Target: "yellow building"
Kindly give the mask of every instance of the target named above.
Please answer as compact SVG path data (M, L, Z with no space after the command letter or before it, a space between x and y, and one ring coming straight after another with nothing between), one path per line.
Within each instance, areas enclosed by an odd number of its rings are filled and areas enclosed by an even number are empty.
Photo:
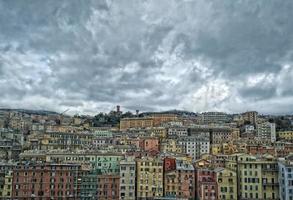
M216 168L215 171L217 174L217 181L218 185L219 197L220 199L233 200L237 199L237 179L236 172L226 168Z
M212 144L211 147L211 152L213 155L217 155L222 153L222 145L220 144Z
M279 199L279 191L278 174L278 170L277 161L274 157L267 155L256 157L250 155L244 154L238 154L234 155L230 161L226 162L226 166L238 171L239 181L238 185L239 193L242 199Z
M222 153L226 155L237 153L237 146L235 144L229 143L223 143L222 146Z
M238 146L237 144L231 143L224 143L220 144L212 144L211 147L212 154L215 155L221 154L228 155L237 153L242 152L243 152L242 146Z
M122 118L120 122L120 131L124 131L133 128L152 128L153 126L153 119L151 118Z
M151 132L151 136L153 137L157 137L161 139L164 138L166 138L167 134L167 132L166 128L162 127L154 127L149 131Z
M1 185L0 190L0 199L11 199L12 191L12 171L8 171L3 178L4 178L4 180L2 184L0 184Z
M69 133L81 132L85 129L84 128L80 126L76 126L60 125L49 125L47 126L46 127L46 132L71 132Z
M240 129L238 128L232 128L232 136L233 140L238 140L240 136Z
M125 118L121 119L120 124L120 130L123 131L133 128L148 128L159 127L162 123L176 121L178 120L177 115L173 114L167 114L156 113L152 114L148 117L138 118L140 117L132 118Z
M277 140L281 140L289 142L293 142L293 131L280 131L282 132L277 132Z
M136 160L137 166L137 199L143 199L157 197L162 197L163 195L163 161L159 158L144 157Z
M29 136L28 141L29 148L32 149L48 150L53 149L81 149L92 146L93 134L87 133L83 133L61 132L47 132L44 134L33 134Z
M165 153L166 152L182 153L183 151L182 152L182 147L183 146L179 145L175 139L166 139L162 141L160 145L160 151Z

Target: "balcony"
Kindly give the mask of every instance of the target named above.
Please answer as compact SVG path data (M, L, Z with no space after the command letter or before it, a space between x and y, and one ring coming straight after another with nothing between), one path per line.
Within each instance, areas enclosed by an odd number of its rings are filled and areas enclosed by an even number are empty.
M263 185L266 186L279 186L279 183L277 182L271 183L273 182L265 182L264 180Z
M261 169L265 172L277 172L278 170L278 168L263 168Z
M278 170L278 168L276 167L271 168L263 167L262 166L262 170L266 172L277 172Z

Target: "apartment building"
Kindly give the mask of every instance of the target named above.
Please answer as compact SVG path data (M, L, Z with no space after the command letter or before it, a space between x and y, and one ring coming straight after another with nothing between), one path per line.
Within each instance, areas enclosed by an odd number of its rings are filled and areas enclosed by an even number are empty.
M119 200L120 198L120 176L118 175L110 175L102 174L97 176L98 181L97 192L97 199L102 200Z
M275 159L273 156L268 155L254 156L245 154L235 155L235 159L234 163L238 174L238 188L239 196L243 199L278 199L279 197L278 169L276 157Z
M202 167L204 168L196 168L195 171L196 169L195 175L196 173L196 199L205 200L217 200L219 196L218 192L218 188L216 172L215 173L214 169L210 168Z
M178 140L179 145L182 147L183 153L187 153L189 155L195 160L199 159L203 154L209 154L210 150L210 142L209 138L205 137L191 136L188 137L180 138Z
M120 131L125 131L129 129L139 129L150 128L154 126L152 118L122 118L120 122Z
M150 199L154 199L156 197L163 197L163 162L161 158L155 157L143 157L136 160L137 169L136 167L137 175L137 181L136 185L137 195L136 195L138 200Z
M128 157L129 156L126 157L120 161L120 196L122 200L135 200L136 198L135 189L136 191L136 165L135 158L133 157Z
M265 122L264 123L258 124L257 125L257 137L261 139L265 139L271 141L271 142L275 142L276 140L276 127L275 123Z
M216 168L215 170L217 178L218 192L219 199L224 200L233 200L237 199L237 178L236 171L231 170L226 168Z
M180 160L176 160L175 163L174 169L172 169L172 167L165 171L164 180L164 196L169 198L190 199L190 200L195 198L195 171L193 165L189 162Z
M78 187L80 179L79 174L80 169L80 165L72 164L48 164L50 163L42 164L33 163L29 164L22 164L15 167L13 171L12 194L12 199L22 199L31 198L44 199L44 198L48 199L52 198L57 199L63 198L72 199L76 199L78 196Z
M291 155L284 158L282 158L278 160L278 164L279 176L278 182L280 187L279 189L280 193L279 196L281 200L293 200L293 155Z
M289 142L293 143L293 131L279 131L281 132L277 132L277 140Z

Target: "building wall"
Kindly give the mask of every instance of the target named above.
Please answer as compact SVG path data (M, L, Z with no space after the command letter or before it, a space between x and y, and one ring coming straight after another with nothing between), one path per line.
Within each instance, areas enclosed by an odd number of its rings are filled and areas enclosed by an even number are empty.
M276 140L276 128L275 123L271 123L267 122L265 123L257 124L257 136L262 139L267 139L271 141L271 142L275 142Z
M98 175L97 179L98 179L97 195L97 199L102 200L119 200L120 198L120 176L112 175Z
M280 190L280 194L279 195L281 200L292 200L293 198L293 161L281 161L281 159L278 163L279 177L278 181L280 185L279 192Z
M250 154L254 155L261 154L265 154L276 155L276 151L274 147L259 145L248 145L247 148L247 153Z
M175 121L179 118L177 118L177 115L173 114L161 114L157 113L159 114L152 114L151 117L153 120L153 125L155 126L159 126L163 123L168 122Z
M153 119L149 118L122 118L120 122L120 131L124 131L128 129L135 128L150 128L154 126L153 123Z
M98 174L119 174L120 169L120 165L119 164L121 159L123 159L123 155L107 154L103 155L97 155L96 161L96 165L95 167L97 171Z
M211 147L211 154L216 155L223 153L222 152L222 145L218 144L212 144Z
M86 171L82 173L81 177L80 188L80 192L79 199L84 200L90 200L96 198L97 194L98 182L97 178L97 174L91 171Z
M19 199L35 197L38 198L48 198L53 197L55 199L67 197L69 199L73 199L79 196L77 185L78 187L79 165L65 165L43 164L39 165L33 164L35 165L22 165L18 166L13 170L12 195L12 199Z
M180 137L183 136L183 137L188 135L188 128L182 127L170 127L172 128L168 128L168 136L176 136Z
M256 159L254 156L245 155L238 157L238 171L240 178L240 186L241 184L240 190L241 198L251 199L255 198L262 199L278 199L279 197L278 173L277 164L276 160L271 158L265 159L267 158L262 158Z
M248 111L250 112L246 112L242 114L243 120L246 121L250 122L251 124L256 125L257 121L257 119L258 113L255 111Z
M159 158L154 158L148 157L150 158L143 157L145 158L137 159L137 186L136 184L137 192L137 199L143 199L157 197L162 197L163 195L163 161Z
M30 146L31 144L31 149L35 149L36 148L42 150L63 149L73 149L71 150L81 149L92 146L93 135L92 134L80 133L58 132L47 132L44 134L33 134L29 136ZM37 146L33 146L32 144L33 142L31 141L35 141L37 142Z
M162 127L154 127L149 131L151 136L153 137L157 137L161 139L166 138L167 136L167 132L166 128Z
M140 141L140 148L145 151L159 151L160 149L159 143L159 139L157 138L142 138Z
M173 139L166 139L162 141L160 145L160 151L163 152L167 152L182 153L183 151L182 147L177 140Z
M210 142L208 138L196 137L188 137L184 138L180 138L179 143L180 146L182 146L183 152L188 154L189 155L195 160L199 159L203 154L209 154L210 150Z
M217 173L217 180L219 195L219 199L222 199L233 200L237 199L237 179L236 172L228 169L223 168L221 169L216 171Z
M293 142L293 131L279 131L281 132L277 132L277 140L280 140L288 142Z
M206 112L201 114L203 123L205 124L216 123L224 123L228 121L228 115L226 113L220 112Z
M197 199L204 200L213 200L218 199L218 187L216 178L216 174L214 171L207 168L203 169L196 169L196 195Z
M10 171L4 172L4 170L0 172L0 199L11 199L12 195L12 171Z
M136 196L135 192L135 188L136 184L135 185L136 177L136 164L134 158L135 157L126 157L126 158L120 161L120 196L122 200L135 200Z
M214 129L211 134L211 144L220 144L225 142L229 142L233 140L233 136L234 136L232 129L228 128L225 128L221 129Z

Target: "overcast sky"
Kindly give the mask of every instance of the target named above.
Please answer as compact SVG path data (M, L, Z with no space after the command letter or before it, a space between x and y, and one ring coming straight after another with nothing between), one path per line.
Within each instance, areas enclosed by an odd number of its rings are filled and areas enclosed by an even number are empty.
M257 110L262 113L293 113L293 0L287 0L184 0L121 0L117 1L89 0L50 0L46 1L34 0L0 0L0 107L54 110L60 112L69 108L71 113L83 113L92 114L102 111L109 111L119 104L124 110L156 111L174 109L181 109L198 112L207 111L242 112L249 110Z

